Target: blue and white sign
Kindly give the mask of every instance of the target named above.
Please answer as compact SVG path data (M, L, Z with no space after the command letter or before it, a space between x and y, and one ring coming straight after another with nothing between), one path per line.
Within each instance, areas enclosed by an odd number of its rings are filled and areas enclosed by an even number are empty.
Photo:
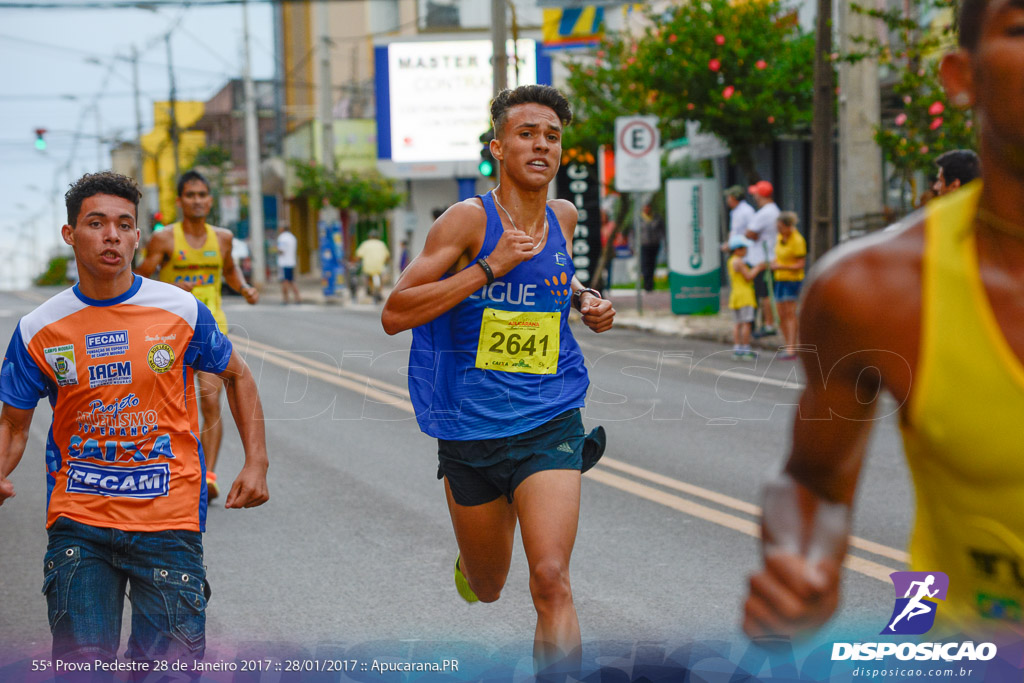
M169 467L166 463L133 467L118 467L97 465L81 462L73 462L69 465L67 485L67 492L104 496L116 496L149 499L168 495L169 489Z
M128 334L126 330L90 334L87 334L85 338L86 344L86 351L90 357L95 358L117 355L124 355L129 349Z

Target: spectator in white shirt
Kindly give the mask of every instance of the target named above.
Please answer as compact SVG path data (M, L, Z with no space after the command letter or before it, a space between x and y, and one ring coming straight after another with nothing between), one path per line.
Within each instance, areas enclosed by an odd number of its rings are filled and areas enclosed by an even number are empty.
M289 230L287 226L281 226L278 231L276 244L278 253L277 262L280 273L282 293L282 303L287 305L289 298L289 291L293 294L295 303L300 303L300 295L294 280L294 269L296 265L297 239Z
M728 250L728 242L734 237L745 237L747 229L755 213L754 209L745 199L746 192L741 185L733 185L724 191L725 200L730 210L729 217L729 238L723 245L723 250Z
M748 254L747 261L749 265L756 266L765 261L774 261L774 250L777 238L777 221L781 211L773 199L773 187L770 182L762 180L749 187L748 191L754 199L757 209L747 229L746 237L755 244ZM755 337L772 335L776 333L774 317L765 273L763 270L754 281L756 295L761 313L761 328L754 333Z

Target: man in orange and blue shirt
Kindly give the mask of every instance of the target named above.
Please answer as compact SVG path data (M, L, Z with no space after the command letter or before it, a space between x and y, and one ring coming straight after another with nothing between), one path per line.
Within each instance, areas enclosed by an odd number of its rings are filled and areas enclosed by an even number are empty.
M248 408L235 414L247 459L226 500L228 508L254 507L268 500L266 480L267 460L260 402L254 377L203 303L180 289L134 275L130 266L139 239L136 221L140 193L133 180L109 172L83 176L67 193L68 223L61 228L64 241L73 247L81 280L22 318L12 338L0 374L0 506L15 493L7 477L23 457L35 405L46 396L54 413L46 447L48 549L44 561L44 584L55 658L67 661L115 660L119 644L125 587L129 585L133 616L127 656L152 672L159 662L180 661L190 665L205 652L205 613L208 594L201 543L206 511L205 464L199 438L193 371L220 374L238 404Z
M157 272L157 279L177 286L192 294L209 308L222 333L227 334L228 328L221 301L222 284L226 284L243 296L250 305L259 301L259 291L247 283L232 257L233 235L229 230L208 225L206 221L213 205L209 182L198 171L190 170L182 175L177 184L177 203L182 215L182 220L153 235L146 248L146 257L135 272L147 278ZM216 374L201 371L197 373L202 420L200 436L207 460L206 478L211 500L220 494L214 470L217 462L223 434L220 397L223 383Z

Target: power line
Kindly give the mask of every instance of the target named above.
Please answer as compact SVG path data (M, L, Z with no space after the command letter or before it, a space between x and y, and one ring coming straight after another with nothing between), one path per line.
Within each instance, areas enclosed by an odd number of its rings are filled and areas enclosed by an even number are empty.
M244 0L149 0L142 2L135 0L105 0L78 2L71 0L62 0L47 2L0 2L0 9L39 9L43 10L56 9L127 9L173 7L210 7L234 5L240 5ZM297 2L305 2L309 0L252 0L264 4L271 4Z
M75 53L85 57L103 61L111 58L107 55L101 55L88 51L65 46L37 41L7 34L0 34L0 39L7 40L64 53ZM231 77L230 73L202 68L181 66L175 69L182 71L190 71L203 74L224 77ZM164 63L144 61L140 60L139 65L165 69L168 66ZM167 31L160 31L159 37L163 38ZM0 8L4 8L4 3L0 2ZM114 59L124 59L119 56Z

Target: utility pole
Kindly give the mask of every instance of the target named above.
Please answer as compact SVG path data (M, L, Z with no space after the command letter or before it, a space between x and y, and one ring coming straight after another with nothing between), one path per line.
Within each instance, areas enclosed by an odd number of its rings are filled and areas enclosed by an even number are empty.
M144 160L142 142L143 134L140 89L138 66L138 48L133 44L131 50L131 57L136 130L136 146L135 163L137 176L136 181L141 189L144 185ZM151 226L148 221L148 212L144 212L147 218L139 221L139 226L143 243L147 243L151 233Z
M170 88L169 95L169 112L170 116L169 135L172 145L175 183L180 176L179 159L179 143L178 126L176 112L176 91L172 57L171 40L171 33L166 33L165 38L168 64Z
M321 139L322 163L329 173L335 169L334 148L333 121L333 101L331 83L330 42L328 27L329 16L327 0L318 0L316 4L316 14L315 21L318 30L317 47L319 54L318 107L319 117L321 121Z
M321 162L326 172L331 175L335 168L333 121L333 105L331 72L328 0L317 0L315 6L315 15L314 20L317 27L317 48L319 58L317 100L318 116L320 120L321 144ZM319 224L322 220L325 207L321 206L311 226L308 242L310 246L310 266L315 272L320 266L320 243ZM341 254L342 261L347 260L347 254ZM346 226L342 226L343 237Z
M244 81L246 149L247 182L249 194L249 220L252 261L252 284L261 290L265 282L265 249L261 170L260 147L255 90L251 74L250 53L250 42L247 1L242 0L244 56Z
M819 0L817 10L816 49L814 71L814 89L812 135L812 180L810 246L809 250L812 262L817 261L832 245L833 192L834 180L834 120L833 101L835 90L833 67L831 62L832 44L832 0Z
M507 55L506 51L507 35L507 29L505 0L491 0L492 40L493 95L496 95L507 87Z

